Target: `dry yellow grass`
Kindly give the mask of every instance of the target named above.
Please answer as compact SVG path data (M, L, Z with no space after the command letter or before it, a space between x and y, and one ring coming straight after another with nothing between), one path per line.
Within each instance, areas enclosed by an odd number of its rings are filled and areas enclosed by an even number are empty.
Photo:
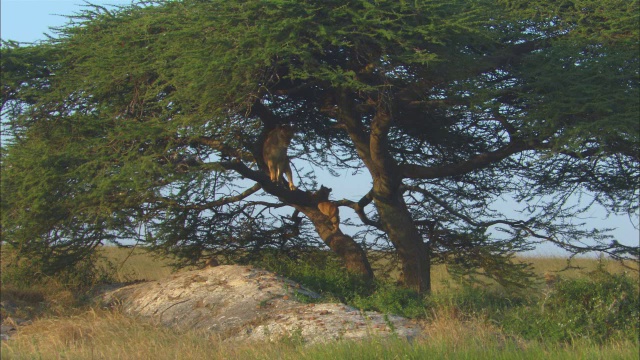
M161 259L153 256L143 249L128 249L112 247L103 247L102 252L117 268L117 281L154 280L164 278L174 271L170 266L170 261L166 259ZM638 272L631 271L616 261L605 259L600 260L595 258L575 258L569 261L565 258L549 256L543 257L518 257L516 261L532 264L535 273L542 279L548 274L569 278L584 276L585 273L595 270L601 262L605 270L614 273L628 272L632 276L638 276ZM436 293L450 288L454 285L445 265L436 265L431 268L432 290ZM389 277L397 276L398 270L389 272ZM631 267L637 269L637 264L626 263Z
M425 336L410 343L398 340L387 340L373 339L361 343L343 342L307 347L286 339L270 343L228 343L206 333L191 331L178 331L154 325L141 320L130 318L113 311L91 309L77 315L39 319L31 325L23 327L13 339L1 343L1 359L151 359L155 360L172 359L325 359L398 359L403 358L492 359L501 358L538 359L543 358L566 359L602 358L615 359L637 359L638 343L616 342L604 345L578 343L571 346L559 345L548 346L534 342L528 342L512 336L506 336L498 328L479 319L474 319L463 321L443 314L430 323L425 323Z
M160 327L125 316L117 312L91 309L79 315L74 316L46 318L34 321L32 325L21 328L19 333L10 340L2 343L2 359L128 359L173 359L224 358L233 352L226 348L217 340L205 335L192 332L179 333L167 328Z
M544 257L521 257L516 259L519 261L532 264L534 269L538 275L543 275L546 273L556 273L569 278L580 276L587 272L596 270L601 264L605 270L612 273L630 272L630 269L624 266L619 262L608 259L586 258L584 257L574 258L570 260L560 257L546 256ZM637 265L626 261L625 265L633 269L638 269Z
M142 248L132 248L132 249L112 247L102 247L100 253L105 256L116 268L116 279L123 282L141 280L157 280L168 276L175 271L170 265L170 260L161 258L154 256Z

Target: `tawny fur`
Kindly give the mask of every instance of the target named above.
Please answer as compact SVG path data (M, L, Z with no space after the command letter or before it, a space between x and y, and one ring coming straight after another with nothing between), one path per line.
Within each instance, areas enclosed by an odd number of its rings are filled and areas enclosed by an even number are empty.
M318 207L321 213L328 217L333 225L333 230L337 231L339 227L339 210L337 206L332 202L328 200L330 192L333 190L322 185L319 190L314 193L315 197L319 200Z
M333 202L329 201L325 201L318 204L319 211L329 218L333 226L335 232L339 227L339 210L337 206Z
M296 187L293 182L292 172L290 166L287 151L289 145L293 137L294 131L290 126L277 126L269 132L263 145L263 158L269 170L271 182L284 182L284 175L286 175L288 179L290 189L295 191Z

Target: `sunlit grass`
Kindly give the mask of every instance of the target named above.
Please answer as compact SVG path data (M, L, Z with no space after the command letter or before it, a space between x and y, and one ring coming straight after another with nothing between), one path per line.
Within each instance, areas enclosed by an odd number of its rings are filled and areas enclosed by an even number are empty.
M429 359L545 359L637 359L638 345L630 342L614 342L601 346L584 341L570 345L529 342L503 335L500 330L479 320L462 321L451 318L444 314L425 326L425 336L411 341L396 339L371 339L360 342L347 341L327 344L306 345L283 340L270 343L246 343L224 342L214 336L202 332L188 331L181 332L151 324L125 316L117 312L93 309L74 316L36 320L33 324L25 327L10 341L2 343L2 359L266 359Z
M170 260L154 256L142 248L132 248L102 247L100 253L105 256L115 267L117 280L123 282L145 280L158 280L166 277L175 271L170 265Z
M371 339L360 342L342 342L327 344L305 345L287 338L268 344L226 342L209 333L194 331L180 331L152 324L142 319L131 318L115 310L106 310L87 300L89 294L79 297L77 292L55 279L27 287L5 281L2 285L2 301L16 306L10 316L32 319L32 324L23 327L8 341L3 341L0 347L2 359L276 359L514 359L637 359L639 341L617 338L603 343L581 338L570 342L526 338L509 331L493 315L510 309L502 307L514 298L500 299L500 292L467 292L449 276L445 266L435 266L432 272L434 295L423 305L418 301L420 323L424 330L423 336L409 342L399 339ZM123 249L108 247L101 251L111 263L117 281L156 280L166 277L174 271L169 265L170 261L153 257L142 249ZM531 290L532 297L549 287L544 281L546 273L566 279L583 278L598 268L614 274L625 273L637 282L638 274L613 261L581 258L573 259L568 268L566 258L528 257L518 259L533 264L535 271L540 277L540 288ZM404 293L383 289L369 300L373 302L392 300ZM10 315L3 309L3 317Z
M102 252L116 267L118 281L155 280L164 278L175 271L170 265L170 260L155 257L142 248L126 249L128 248L103 247ZM638 277L638 272L625 267L619 262L608 259L586 258L574 258L570 260L566 258L549 256L532 256L530 257L517 257L516 261L532 264L535 273L543 280L545 274L552 274L567 278L574 278L582 276L586 273L594 270L600 266L605 270L612 273L619 273L626 272L631 276ZM431 268L432 289L434 293L446 291L455 286L453 280L447 271L446 265L436 265ZM399 272L399 268L383 275L390 279L394 279ZM626 263L629 267L637 269L637 265L632 263ZM373 263L374 268L381 265Z
M518 257L517 260L523 262L532 264L535 272L542 276L547 273L554 273L566 278L573 278L582 276L587 272L593 271L600 267L604 270L613 273L621 273L626 272L630 275L634 275L633 269L635 269L635 276L637 276L638 265L630 262L625 262L624 265L618 261L605 258L587 257L578 257L571 259L561 257L547 256L543 257L539 256L533 257Z

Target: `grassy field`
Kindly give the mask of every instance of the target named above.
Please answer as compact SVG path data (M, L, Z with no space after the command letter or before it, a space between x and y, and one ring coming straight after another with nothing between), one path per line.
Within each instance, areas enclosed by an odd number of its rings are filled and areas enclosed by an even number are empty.
M433 272L434 293L422 299L391 286L380 286L374 294L345 296L356 306L386 309L390 312L403 312L419 319L425 335L409 343L398 339L374 339L364 342L345 342L307 346L294 339L284 338L280 341L266 344L241 344L224 342L210 334L193 331L179 331L155 326L112 310L105 310L90 302L92 293L89 288L84 292L56 278L25 286L4 276L2 285L3 317L30 319L31 323L23 327L8 341L2 341L1 359L426 359L637 359L639 350L638 339L638 311L632 313L638 304L638 274L614 262L574 258L571 269L566 270L566 260L559 258L524 258L520 261L531 262L540 278L539 286L517 294L512 294L500 289L466 288L459 286L448 275L444 266L436 267ZM143 251L107 248L105 254L112 264L108 269L110 280L118 281L153 280L163 278L172 272L166 260L155 259ZM296 265L294 277L326 281L328 285L342 283L334 268L319 274L310 266ZM566 330L585 318L572 315L584 310L587 320L584 326ZM583 304L588 294L592 300L585 310L571 300L578 297ZM545 275L557 281L557 275L563 280L555 284L544 283ZM553 328L556 323L566 327Z
M125 249L106 246L103 250L105 256L115 265L117 281L154 280L164 278L173 272L170 266L170 261L153 257L143 249ZM594 270L599 266L603 266L606 271L614 273L626 272L633 274L629 269L622 266L619 262L608 260L599 261L594 258L574 258L569 263L566 258L545 256L547 257L526 257L518 258L518 261L532 264L536 274L543 279L545 275L556 275L566 278L576 278L582 276L586 273ZM437 293L450 287L452 280L444 265L437 265L432 267L431 271L433 291ZM391 273L389 277L393 278L397 274ZM629 264L633 269L638 267L633 264Z

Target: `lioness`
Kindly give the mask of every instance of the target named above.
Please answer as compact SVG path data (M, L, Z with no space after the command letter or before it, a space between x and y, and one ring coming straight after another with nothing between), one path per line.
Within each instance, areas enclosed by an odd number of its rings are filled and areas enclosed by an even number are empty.
M320 200L318 204L318 208L320 212L329 218L334 228L333 230L336 231L339 229L339 210L337 206L332 202L328 200L329 194L333 189L322 186L319 190L315 193L318 199Z
M296 187L293 182L292 172L290 166L287 151L289 145L293 137L294 131L291 126L283 125L278 125L268 133L263 146L263 158L269 170L271 182L284 182L284 175L286 174L289 184L289 188L296 191Z

